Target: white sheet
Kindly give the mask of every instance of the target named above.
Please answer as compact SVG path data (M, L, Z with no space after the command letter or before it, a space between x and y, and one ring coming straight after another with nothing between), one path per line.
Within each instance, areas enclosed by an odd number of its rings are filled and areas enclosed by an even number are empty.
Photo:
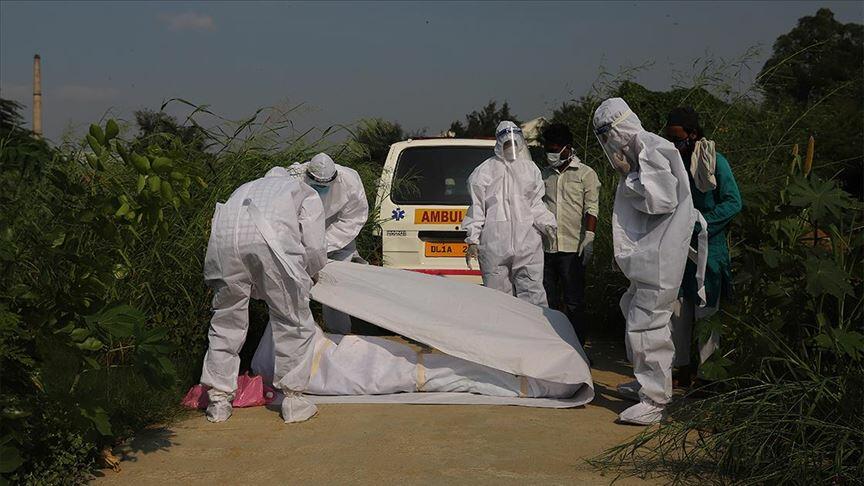
M312 290L313 299L338 310L438 349L443 353L513 374L559 383L583 385L572 399L542 399L491 397L467 394L436 394L414 393L380 396L314 397L321 403L492 403L540 406L573 407L593 400L593 384L585 355L567 318L559 312L535 306L494 290L450 279L400 270L341 262L331 262L319 273L319 280Z
M578 407L587 403L581 393L577 393L574 397L566 399L548 398L497 397L467 393L431 392L413 392L382 395L351 395L331 396L305 395L308 400L316 404L403 404L426 405L499 405L520 406L536 408L553 408L557 409ZM278 409L281 402L281 392L279 392L276 399L270 407Z

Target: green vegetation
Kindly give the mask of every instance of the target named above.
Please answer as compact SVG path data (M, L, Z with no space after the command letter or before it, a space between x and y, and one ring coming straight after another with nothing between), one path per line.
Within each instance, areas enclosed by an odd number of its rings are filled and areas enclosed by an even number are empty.
M730 238L738 296L717 318L700 324L698 332L721 331L723 348L701 370L714 383L671 409L671 420L592 460L596 466L623 474L659 473L681 482L750 483L853 482L864 475L862 403L864 384L861 188L864 81L861 26L836 22L829 11L822 10L779 39L755 86L741 91L735 82L751 54L738 61L698 60L691 76L666 92L652 92L631 81L634 71L600 76L589 93L556 109L551 120L571 126L580 157L598 171L604 187L595 256L589 276L593 328L621 328L617 299L627 284L612 265L610 215L617 180L590 131L592 110L607 96L624 96L649 130L660 131L670 108L687 103L701 112L708 134L730 161L744 196L745 210L733 223ZM377 182L389 144L408 136L398 124L376 119L362 121L346 142L334 146L281 133L291 114L260 110L246 120L231 122L183 100L170 100L192 111L181 123L160 111L136 113L137 133L128 133L111 120L93 126L80 146L51 147L21 127L18 104L0 99L0 475L0 483L63 484L83 481L103 448L145 426L174 419L182 392L197 380L206 340L210 296L200 274L213 207L242 183L260 176L272 167L308 159L322 149L360 172L375 216ZM450 128L460 136L490 136L500 119L513 119L508 106L491 103ZM358 239L360 253L373 263L380 262L380 239L372 234L377 223L372 217ZM267 319L263 305L253 305L244 362L248 361ZM816 151L804 149L813 135Z

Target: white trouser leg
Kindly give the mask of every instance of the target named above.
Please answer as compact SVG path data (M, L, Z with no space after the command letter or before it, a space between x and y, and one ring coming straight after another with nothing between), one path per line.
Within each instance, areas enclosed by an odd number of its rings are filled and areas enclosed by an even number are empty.
M700 363L704 363L719 347L720 341L720 334L716 331L712 331L707 340L700 340L699 347ZM720 300L719 298L714 306L695 309L695 320L707 319L711 317L719 311Z
M305 391L309 379L314 351L314 337L318 331L309 307L309 288L301 288L301 284L292 280L269 250L267 254L260 254L262 272L252 272L255 286L258 292L268 305L269 317L268 325L271 329L274 352L274 364L273 385L279 390Z
M694 305L682 297L673 302L672 311L672 315L670 321L672 337L675 349L675 356L673 362L673 367L680 367L689 365L691 359L692 335L695 313Z
M239 352L245 341L248 325L248 308L250 297L250 282L235 282L227 283L223 281L216 286L212 304L213 313L208 334L209 342L202 369L201 384L211 388L215 396L232 396L236 390L240 361Z
M533 304L544 307L548 307L547 297L543 283L543 260L540 258L527 265L512 268L513 284L516 297Z
M511 279L510 268L504 265L483 265L481 262L481 272L484 286L490 288L503 292L510 295L515 295L515 291L513 283Z
M677 290L666 290L646 288L632 284L620 302L626 319L627 343L629 347L635 376L641 386L640 397L646 397L659 404L669 403L672 396L672 362L675 350L670 330L670 323L673 302L677 296Z
M339 334L350 334L351 330L351 317L346 314L322 304L323 324L325 329L329 332ZM335 261L352 261L356 255L359 259L359 255L356 250L356 243L352 241L349 245L342 249L328 253L328 258Z

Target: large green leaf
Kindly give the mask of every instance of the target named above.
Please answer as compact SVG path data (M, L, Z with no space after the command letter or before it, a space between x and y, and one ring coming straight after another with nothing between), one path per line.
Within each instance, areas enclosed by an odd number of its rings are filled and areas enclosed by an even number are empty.
M796 177L789 186L790 205L809 209L812 220L821 221L829 214L835 219L840 219L844 210L855 208L854 202L848 193L838 188L835 182L831 180L822 181L815 177L811 178Z
M101 434L105 436L110 436L112 433L109 417L106 411L100 407L96 407L91 409L79 408L81 415L85 417L91 421L99 432Z
M824 294L829 294L839 298L852 294L852 287L849 281L849 274L831 258L820 258L811 256L805 264L807 275L807 282L806 291L816 298Z
M95 351L101 349L103 345L101 341L93 337L89 337L81 343L76 344L77 347L83 350L90 351Z
M20 454L20 452L17 448L10 446L0 447L0 473L6 474L14 471L23 463L23 459Z
M132 336L136 326L143 325L145 318L144 314L140 311L128 305L123 304L106 309L92 315L85 317L87 322L93 324L97 324L115 338L126 338Z

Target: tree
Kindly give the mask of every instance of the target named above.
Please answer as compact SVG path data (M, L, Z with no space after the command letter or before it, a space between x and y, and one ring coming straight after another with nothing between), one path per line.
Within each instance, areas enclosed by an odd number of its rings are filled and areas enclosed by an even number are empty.
M512 121L519 126L522 123L510 112L510 108L506 100L498 110L496 101L492 100L479 111L474 111L466 115L466 125L463 125L461 121L455 121L451 124L450 129L458 138L489 137L494 136L495 131L499 123L504 120Z
M758 82L764 90L769 101L777 102L785 97L801 103L813 102L828 94L837 87L854 79L860 83L864 73L864 25L852 23L844 24L836 21L830 9L822 8L813 16L802 17L790 32L779 37L774 44L772 57L766 62L759 75Z
M0 133L7 133L13 129L20 127L23 123L23 118L19 112L23 107L21 104L13 100L11 100L0 98Z
M397 123L391 122L378 118L361 120L354 134L353 139L356 143L364 147L370 160L382 166L388 153L391 144L405 139L405 134L401 126Z
M170 135L179 138L183 145L187 148L203 152L209 137L203 128L197 125L187 126L180 125L175 118L162 111L156 112L145 109L136 111L134 115L139 132L133 143L133 149L140 150L151 143L164 148L167 138L163 135Z

